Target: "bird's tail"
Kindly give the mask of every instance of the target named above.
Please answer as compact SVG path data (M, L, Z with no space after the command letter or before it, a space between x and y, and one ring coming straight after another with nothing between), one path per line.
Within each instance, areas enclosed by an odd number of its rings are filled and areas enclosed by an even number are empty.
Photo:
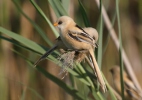
M36 67L39 62L43 60L50 54L59 46L55 45L52 47L52 48L45 52L45 54L44 54L34 63L34 67Z
M93 70L100 84L100 86L104 93L105 92L107 91L106 85L103 78L100 70L94 55L94 52L92 48L90 51L89 49L90 62L91 60L92 64Z

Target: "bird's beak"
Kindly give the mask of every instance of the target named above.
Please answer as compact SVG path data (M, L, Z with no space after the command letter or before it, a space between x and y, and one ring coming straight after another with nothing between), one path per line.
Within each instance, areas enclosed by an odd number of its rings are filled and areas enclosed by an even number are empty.
M57 26L58 26L58 23L57 22L52 25Z

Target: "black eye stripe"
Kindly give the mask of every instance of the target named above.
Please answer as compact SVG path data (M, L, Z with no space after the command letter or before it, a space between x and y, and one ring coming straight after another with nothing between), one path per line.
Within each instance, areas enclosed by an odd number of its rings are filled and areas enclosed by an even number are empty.
M62 21L59 21L58 24L62 24Z

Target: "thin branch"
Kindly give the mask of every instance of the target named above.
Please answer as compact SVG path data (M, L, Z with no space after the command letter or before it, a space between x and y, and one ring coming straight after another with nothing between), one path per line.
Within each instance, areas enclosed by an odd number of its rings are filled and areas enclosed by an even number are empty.
M118 50L119 50L120 44L119 46L119 41L116 35L116 33L113 27L109 18L103 5L102 6L102 13L104 21L108 30L109 30L111 37L115 44ZM125 65L128 73L135 85L139 91L142 96L142 90L139 83L138 82L136 77L134 73L131 65L128 59L128 57L127 57L125 52L123 48L122 49L122 57ZM95 1L97 4L99 8L100 4L99 0L95 0Z

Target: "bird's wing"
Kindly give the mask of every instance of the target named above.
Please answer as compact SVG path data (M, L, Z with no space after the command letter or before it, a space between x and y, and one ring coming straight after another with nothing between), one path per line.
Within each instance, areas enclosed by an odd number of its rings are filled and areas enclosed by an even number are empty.
M82 28L80 26L76 25L76 27L82 31L80 34L80 35L85 36L83 37L90 39L94 44L95 42L95 38L88 33Z
M128 94L129 95L137 100L139 100L140 96L137 89L136 88L132 81L128 79L124 79L124 84L126 91Z
M76 26L77 30L75 30L69 29L68 32L67 32L69 37L79 42L83 42L93 45L91 46L95 46L95 39L94 41L93 37L90 36L90 35L77 25Z
M135 86L132 81L128 79L124 79L125 81L124 80L125 86L129 89L130 88L136 91L137 90Z

